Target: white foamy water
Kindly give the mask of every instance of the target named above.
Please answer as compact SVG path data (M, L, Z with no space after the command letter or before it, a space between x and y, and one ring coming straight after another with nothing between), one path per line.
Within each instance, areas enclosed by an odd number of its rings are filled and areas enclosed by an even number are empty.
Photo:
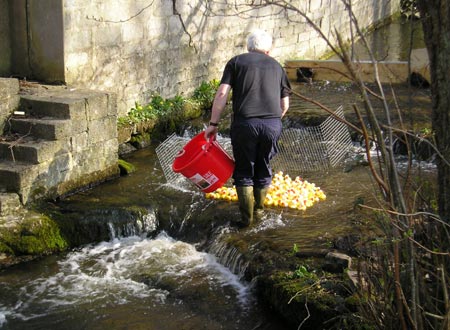
M70 253L56 264L51 274L35 278L21 284L18 292L12 289L6 293L10 298L6 301L0 297L0 327L8 323L8 319L27 321L34 318L44 318L47 314L64 312L65 309L88 305L105 306L113 302L117 305L124 305L141 301L146 304L155 306L167 304L183 304L183 298L189 294L182 293L183 288L189 287L190 292L197 289L203 292L217 291L219 296L231 296L245 308L249 294L249 287L241 282L238 277L216 261L215 257L209 254L197 251L193 245L177 241L163 233L152 239L137 236L115 239L95 245L91 245ZM7 287L0 273L0 290Z

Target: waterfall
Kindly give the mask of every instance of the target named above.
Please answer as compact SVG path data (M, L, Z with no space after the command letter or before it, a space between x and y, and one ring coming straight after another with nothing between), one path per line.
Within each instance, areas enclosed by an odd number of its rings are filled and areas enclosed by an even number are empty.
M222 227L217 229L215 235L213 235L214 238L207 249L209 253L214 255L220 263L230 270L230 271L239 276L239 278L243 278L248 267L249 263L244 257L239 250L235 247L230 245L225 239L230 233L230 227Z

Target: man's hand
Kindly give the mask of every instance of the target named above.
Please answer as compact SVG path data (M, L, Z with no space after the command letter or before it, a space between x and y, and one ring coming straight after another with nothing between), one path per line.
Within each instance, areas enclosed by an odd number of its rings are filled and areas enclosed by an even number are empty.
M209 140L210 137L215 137L218 131L218 128L219 127L210 125L210 127L209 125L205 131L205 139L208 140Z

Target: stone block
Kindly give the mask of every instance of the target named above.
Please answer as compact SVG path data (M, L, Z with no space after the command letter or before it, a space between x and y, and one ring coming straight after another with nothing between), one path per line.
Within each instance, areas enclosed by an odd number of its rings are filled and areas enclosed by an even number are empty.
M108 140L112 138L117 138L117 123L115 117L104 117L104 118L96 120L91 121L87 124L89 125L88 130L89 144L96 143L96 142Z
M88 130L88 121L84 119L82 120L72 120L71 123L71 135L74 136L79 134L86 133Z
M54 158L47 166L48 172L40 172L44 175L42 177L45 183L44 186L49 187L53 187L65 181L69 177L72 170L74 166L72 154L70 153L66 153ZM50 175L47 173L51 173Z
M0 157L7 160L11 161L28 162L26 163L37 164L42 163L52 159L57 156L69 152L70 146L67 139L66 141L61 140L59 141L31 141L20 143L12 144L8 142L0 142Z
M37 118L48 117L60 119L72 119L81 120L86 119L85 102L83 98L76 99L63 95L65 94L57 93L59 94L41 95L25 95L21 97L20 104L20 109L26 113L26 115ZM69 96L71 92L67 92Z
M7 78L0 78L0 135L3 131L5 126L5 122L12 112L17 109L19 104L19 95L18 97L19 89L19 82L17 79Z
M0 193L0 216L4 216L13 214L22 207L20 200L19 195L15 193Z
M77 153L81 152L88 147L88 135L87 131L81 133L73 135L71 138L71 150L73 153Z
M20 192L22 187L27 185L31 185L38 175L38 170L36 165L32 165L20 162L13 162L2 160L0 163L0 186L3 192Z
M86 97L86 111L88 120L91 121L99 119L108 116L108 110L110 110L108 107L108 95L104 93L92 93Z
M19 118L15 118L11 120L11 128L12 132L17 133L24 136L31 136L37 138L49 140L56 140L66 138L71 136L71 122L68 120L53 120L35 119Z

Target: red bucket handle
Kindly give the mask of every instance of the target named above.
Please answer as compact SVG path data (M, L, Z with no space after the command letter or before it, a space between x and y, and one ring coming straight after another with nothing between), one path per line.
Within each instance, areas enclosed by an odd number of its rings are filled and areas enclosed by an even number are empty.
M208 151L208 150L213 142L216 141L216 136L214 133L212 136L211 134L205 145L202 146L202 148L204 151Z
M183 156L185 153L186 152L185 149L181 149L177 154L175 157L176 158Z

